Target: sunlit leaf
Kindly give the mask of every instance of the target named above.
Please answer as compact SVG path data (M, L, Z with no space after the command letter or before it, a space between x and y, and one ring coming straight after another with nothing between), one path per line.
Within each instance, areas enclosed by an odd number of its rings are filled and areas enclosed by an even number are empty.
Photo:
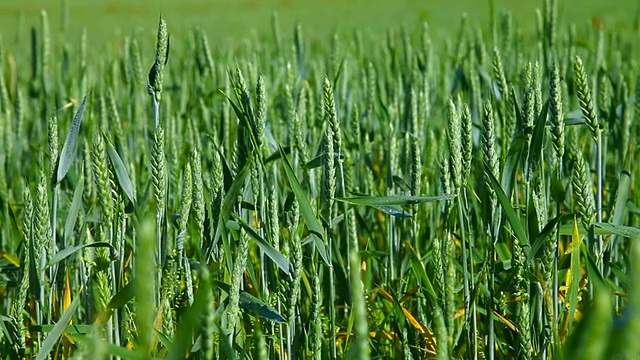
M304 219L308 229L311 234L314 243L323 261L330 266L329 256L324 242L323 235L324 231L313 210L309 202L305 192L295 174L282 148L280 148L284 165L285 172L291 188L294 193L299 205L301 214Z
M43 360L47 358L49 354L53 349L58 340L62 335L65 331L70 322L72 317L76 310L80 302L79 302L82 297L78 294L66 311L62 315L58 320L56 324L49 334L48 334L39 350L36 360Z

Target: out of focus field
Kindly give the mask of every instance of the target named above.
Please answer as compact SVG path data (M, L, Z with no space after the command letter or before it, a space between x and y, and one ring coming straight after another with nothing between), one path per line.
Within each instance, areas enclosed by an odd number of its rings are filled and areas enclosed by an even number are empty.
M490 15L490 2L486 0L397 0L393 1L375 0L327 1L309 0L190 0L186 1L166 0L152 1L148 0L134 1L100 0L85 1L79 0L67 0L67 7L62 7L63 0L36 0L0 1L0 33L5 37L28 33L28 25L36 23L41 9L45 9L49 14L53 29L60 28L63 9L68 9L69 32L78 34L85 26L94 45L99 45L119 34L129 35L135 28L143 28L151 36L160 11L172 26L172 32L189 29L194 25L202 26L212 41L224 41L250 36L254 31L260 34L270 31L272 13L277 12L283 35L288 36L297 20L301 22L306 36L323 37L335 30L344 31L359 29L379 32L403 24L407 26L425 21L430 24L433 36L444 36L459 26L460 14L467 12L475 25L488 23ZM587 24L589 20L602 21L605 25L631 27L630 14L636 12L638 7L637 1L630 0L614 1L589 0L585 1L560 1L558 11L561 24L575 23L579 25ZM519 1L495 0L493 6L496 12L502 9L509 9L517 23L526 31L533 32L535 9L541 5L538 1Z

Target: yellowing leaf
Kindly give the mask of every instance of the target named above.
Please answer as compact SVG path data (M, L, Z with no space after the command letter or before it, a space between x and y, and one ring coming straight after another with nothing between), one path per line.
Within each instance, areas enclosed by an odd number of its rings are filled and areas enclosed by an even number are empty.
M407 319L414 327L424 337L426 341L429 346L429 350L435 351L436 345L436 340L433 332L418 320L404 307L402 307L402 311Z
M63 295L62 304L63 312L66 312L69 307L71 304L71 294L70 283L69 278L68 271L67 269L65 276L65 285ZM70 319L70 323L72 323L74 319Z
M409 311L409 310L402 306L402 310L404 314L407 319L414 327L416 329L423 335L433 336L431 335L433 335L431 331L424 325L417 320Z
M3 251L1 251L2 257L3 257L8 260L11 264L17 267L21 266L20 265L20 261L18 258L11 254Z
M393 298L391 294L390 294L378 285L376 285L377 288L379 293L386 299L389 301L393 302Z
M518 331L515 325L511 322L496 311L494 310L493 312L496 317L503 323L513 331Z

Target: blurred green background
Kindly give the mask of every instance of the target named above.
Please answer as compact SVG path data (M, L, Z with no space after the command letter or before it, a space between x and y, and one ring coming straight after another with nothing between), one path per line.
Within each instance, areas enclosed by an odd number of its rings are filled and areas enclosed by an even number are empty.
M60 30L61 16L66 7L69 20L69 35L79 34L82 27L86 26L92 45L99 45L117 38L119 34L128 35L136 28L141 28L152 37L160 12L166 18L172 32L178 34L195 25L203 27L207 32L211 41L224 41L250 36L254 30L259 33L271 33L271 15L277 11L282 36L288 36L297 20L301 22L306 37L323 37L335 30L349 31L355 28L377 32L403 24L411 26L423 21L428 21L434 37L450 35L460 22L461 14L466 12L472 24L483 24L483 28L487 30L489 18L489 0L271 0L112 0L0 0L0 32L6 39L20 35L17 39L26 39L30 26L39 26L39 11L44 8L48 13L52 31ZM580 25L589 23L595 18L601 19L605 26L632 26L634 17L638 10L638 0L615 0L611 1L591 0L560 0L559 5L559 15L562 27L573 21ZM494 10L509 9L524 31L533 31L535 22L535 9L542 7L543 0L522 1L494 0Z

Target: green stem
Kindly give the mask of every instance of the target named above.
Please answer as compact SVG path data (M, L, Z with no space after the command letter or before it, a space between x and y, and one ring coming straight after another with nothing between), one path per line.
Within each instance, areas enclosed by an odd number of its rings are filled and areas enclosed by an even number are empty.
M330 343L331 359L336 359L337 357L335 325L335 274L333 264L329 268L330 295L329 318ZM330 249L332 242L330 238L329 243Z
M465 313L463 322L468 325L470 311L471 307L471 295L469 281L470 272L469 272L467 248L466 241L464 221L463 207L463 203L461 197L461 193L459 193L457 197L458 209L459 223L460 239L462 246L462 254L463 276L463 283L465 302ZM469 343L469 339L470 335L467 330L467 343ZM461 327L461 329L465 327Z
M490 360L495 360L495 351L494 353L495 343L494 325L493 314L493 307L494 293L495 277L494 275L495 271L495 244L496 242L494 237L490 236L491 245L490 248L491 253L489 275L489 295L487 311L488 325L488 333L487 358Z
M597 129L597 137L596 141L597 155L596 161L597 163L597 172L596 176L597 180L597 192L596 196L597 218L598 223L603 221L602 206L602 178L603 172L602 149L602 131L599 129ZM603 270L603 236L598 234L597 239L597 243L596 262L598 269L602 274Z

